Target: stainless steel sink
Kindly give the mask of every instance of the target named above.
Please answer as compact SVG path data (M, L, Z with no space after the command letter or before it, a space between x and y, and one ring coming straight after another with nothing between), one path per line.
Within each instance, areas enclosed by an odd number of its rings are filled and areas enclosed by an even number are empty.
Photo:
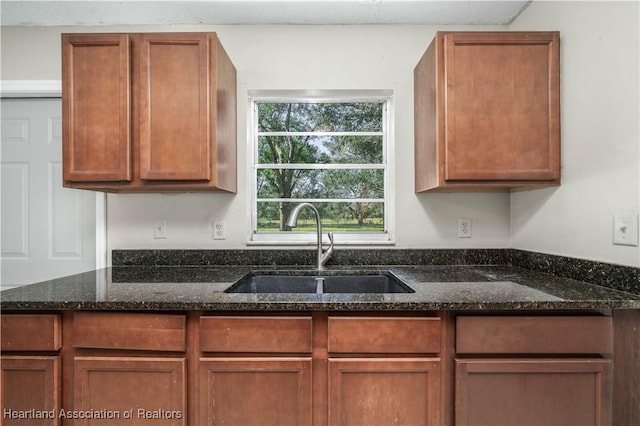
M388 271L324 271L320 272L314 271L256 271L248 274L226 290L226 293L338 293L354 294L365 293L414 293L412 289L392 273Z
M251 273L244 277L227 289L225 293L316 293L317 289L317 284L315 278L311 276L277 275L265 275Z
M323 293L330 293L414 293L412 289L389 272L377 275L350 275L328 276L324 277Z

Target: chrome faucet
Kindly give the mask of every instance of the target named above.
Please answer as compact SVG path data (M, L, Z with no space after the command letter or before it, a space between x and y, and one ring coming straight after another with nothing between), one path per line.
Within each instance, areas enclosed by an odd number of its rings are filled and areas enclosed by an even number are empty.
M334 245L333 232L329 232L328 235L330 242L329 248L325 251L323 251L322 236L322 227L319 212L312 204L304 202L297 205L291 212L287 221L286 225L290 227L296 227L297 225L298 217L302 209L306 208L310 208L314 213L316 221L317 237L317 254L316 269L320 270L324 269L324 265L329 259L333 252Z

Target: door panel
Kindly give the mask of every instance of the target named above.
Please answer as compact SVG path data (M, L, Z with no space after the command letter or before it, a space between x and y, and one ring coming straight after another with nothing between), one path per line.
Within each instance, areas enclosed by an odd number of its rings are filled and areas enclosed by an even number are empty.
M2 177L1 208L1 272L0 283L3 289L18 285L28 284L94 269L96 264L96 196L93 192L62 188L62 128L60 99L34 99L2 99L1 162Z
M62 40L63 98L63 107L65 111L65 137L67 141L64 152L65 162L65 180L73 182L92 181L131 181L131 172L130 91L129 38L127 34L110 34L108 35L64 35Z
M511 34L505 36L469 34L449 34L445 36L444 49L446 60L446 155L447 160L446 177L447 181L466 180L551 180L559 178L559 137L558 40L552 35Z
M1 384L2 392L0 398L0 410L2 414L1 425L6 426L18 425L41 426L55 426L60 424L59 414L61 397L60 393L60 356L3 356L1 362ZM44 414L41 419L32 418L28 419L19 419L20 413L31 412L31 410Z
M144 180L210 180L209 129L208 125L209 107L207 96L209 89L209 42L206 34L171 33L167 34L141 34L140 52L140 99L141 103L140 126L140 178Z
M113 424L183 426L187 425L186 398L186 358L134 357L75 357L74 362L74 411L101 411L113 413L121 420ZM110 423L102 419L85 418L73 423L82 426L102 425Z
M329 424L342 426L375 425L435 426L440 424L440 362L438 358L408 358L350 359L329 359Z
M456 395L455 414L457 426L483 425L556 426L603 426L611 424L610 400L611 384L611 361L604 359L456 359Z
M268 358L204 358L200 360L199 407L199 425L276 426L310 426L312 421L311 370L312 361L308 358Z

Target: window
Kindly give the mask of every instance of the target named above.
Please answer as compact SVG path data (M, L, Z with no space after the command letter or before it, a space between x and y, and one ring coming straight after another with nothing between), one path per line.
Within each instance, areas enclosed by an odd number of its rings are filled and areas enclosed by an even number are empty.
M321 96L305 96L287 93L252 93L252 132L251 145L253 156L252 181L253 191L251 241L264 243L275 242L300 242L315 241L315 220L310 210L304 210L295 228L287 228L286 222L290 211L300 202L310 202L319 210L324 233L334 231L336 243L391 242L390 164L390 143L389 120L391 97L389 93L371 92L328 93Z

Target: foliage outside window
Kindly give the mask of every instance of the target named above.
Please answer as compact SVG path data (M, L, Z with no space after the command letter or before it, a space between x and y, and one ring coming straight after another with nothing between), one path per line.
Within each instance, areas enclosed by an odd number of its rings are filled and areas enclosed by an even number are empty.
M389 142L388 129L388 97L334 97L320 99L276 97L253 98L254 130L254 162L253 175L254 195L252 229L252 241L280 241L309 240L315 231L315 221L310 211L304 210L296 228L286 227L286 221L291 210L300 202L312 202L319 211L322 219L323 231L334 231L337 242L389 241L389 172L387 151Z

